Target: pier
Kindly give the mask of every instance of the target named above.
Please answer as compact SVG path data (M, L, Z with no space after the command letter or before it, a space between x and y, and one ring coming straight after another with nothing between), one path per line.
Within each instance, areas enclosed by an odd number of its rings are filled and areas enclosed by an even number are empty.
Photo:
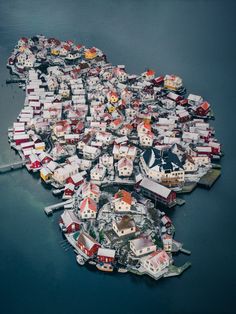
M72 200L66 200L68 201L61 202L56 204L50 205L44 208L44 211L48 216L54 214L52 213L62 208L66 205L70 204L74 201Z
M5 173L9 171L11 171L16 170L21 168L25 165L26 161L24 160L20 160L22 161L13 162L8 164L2 165L0 167L0 174Z
M7 81L6 79L6 84L17 83L24 83L27 81L24 79L8 79Z
M210 189L220 176L221 175L221 171L220 169L216 169L212 168L202 177L201 178L197 184L198 184L198 186L208 189Z

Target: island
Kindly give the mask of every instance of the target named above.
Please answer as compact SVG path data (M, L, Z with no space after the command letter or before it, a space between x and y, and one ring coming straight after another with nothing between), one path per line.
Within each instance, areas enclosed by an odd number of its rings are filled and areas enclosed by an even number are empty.
M98 270L108 272L133 273L137 275L147 275L157 280L163 277L178 276L192 264L188 261L180 267L174 265L174 255L180 253L191 254L181 243L174 239L175 229L168 213L186 202L180 197L182 193L191 193L197 185L210 188L220 175L220 159L223 155L221 145L215 137L215 130L209 123L214 116L211 106L202 96L187 93L181 77L171 74L157 76L154 70L149 68L139 75L127 73L124 65L112 65L102 51L94 46L88 48L71 40L63 41L41 35L37 35L30 38L20 37L7 62L11 77L6 83L17 83L25 92L25 100L17 119L8 130L9 145L21 156L21 161L0 166L0 173L25 166L32 175L40 177L43 186L50 188L53 194L62 200L44 208L46 214L51 215L58 210L63 211L58 222L65 241L73 247L79 265L94 265Z

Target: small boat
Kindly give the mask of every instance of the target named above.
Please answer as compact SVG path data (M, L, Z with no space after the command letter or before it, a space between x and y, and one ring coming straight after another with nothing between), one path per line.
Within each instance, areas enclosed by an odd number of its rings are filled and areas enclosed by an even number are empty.
M97 269L102 270L100 271L111 272L113 271L113 267L112 265L107 263L102 263L104 264L96 264Z
M67 231L67 229L64 224L60 222L59 225L60 228L63 233L66 233Z
M129 271L127 269L123 268L118 268L118 272L121 273L127 273Z
M81 255L77 255L76 258L78 264L80 265L84 265L85 263L85 261Z
M92 261L87 262L91 265L96 265L96 262L95 262L91 260Z

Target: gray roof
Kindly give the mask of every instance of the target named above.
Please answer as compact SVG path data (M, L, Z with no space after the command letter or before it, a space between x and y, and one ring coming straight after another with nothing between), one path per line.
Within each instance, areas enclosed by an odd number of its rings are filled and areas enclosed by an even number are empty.
M145 178L141 181L140 186L148 190L165 198L167 198L171 192L172 191L168 188L162 185L147 178Z

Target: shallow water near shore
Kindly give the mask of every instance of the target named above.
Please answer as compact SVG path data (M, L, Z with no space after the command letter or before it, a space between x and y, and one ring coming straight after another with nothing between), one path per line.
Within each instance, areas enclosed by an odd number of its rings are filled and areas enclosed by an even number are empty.
M0 240L0 272L1 278L0 289L1 313L15 314L28 313L103 313L233 313L236 277L235 262L235 211L234 207L235 149L235 127L236 101L234 84L236 47L234 43L235 15L236 5L234 1L147 1L78 1L74 0L62 1L41 1L37 3L28 0L0 1L0 164L19 159L10 148L7 141L7 129L15 120L24 100L24 93L15 85L5 85L5 80L10 77L5 67L6 61L19 37L42 33L48 36L54 36L60 39L73 39L88 46L96 46L105 52L109 61L115 64L125 64L129 73L140 73L148 67L155 69L157 74L174 73L181 76L188 91L202 95L212 104L216 119L213 123L216 130L216 136L222 144L225 155L221 162L222 166L222 175L210 191L197 188L191 195L185 195L186 204L173 210L171 214L176 230L176 240L183 242L185 247L193 252L190 256L180 255L177 259L178 266L188 260L192 262L192 267L181 276L155 281L147 277L142 277L129 274L105 274L90 267L78 267L73 250L66 251L61 245L63 238L58 226L59 212L49 218L43 212L43 207L58 201L50 192L43 187L39 179L30 175L23 169L0 176Z

